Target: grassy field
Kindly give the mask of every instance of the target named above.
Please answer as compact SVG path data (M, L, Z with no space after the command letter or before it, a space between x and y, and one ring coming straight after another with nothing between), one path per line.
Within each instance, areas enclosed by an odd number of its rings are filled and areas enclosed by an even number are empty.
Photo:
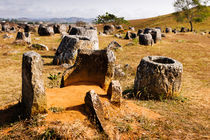
M115 51L115 54L117 59L116 63L122 66L129 64L131 68L125 72L127 76L119 78L123 90L129 90L133 88L136 69L140 61L144 56L155 55L167 56L175 59L179 61L183 64L184 70L182 80L182 88L181 95L177 98L173 100L164 100L160 101L152 100L130 100L129 102L133 103L140 108L136 108L130 104L126 104L121 108L133 109L133 111L141 110L148 110L152 114L138 116L132 115L133 112L121 112L119 116L116 116L110 119L110 122L117 130L115 135L121 139L171 139L210 139L210 115L209 117L210 108L210 35L203 36L199 34L187 33L181 33L177 34L167 34L165 38L159 43L152 46L145 46L139 45L137 40L125 40L116 38L112 36L99 36L100 49L106 48L111 41L116 40L124 49ZM45 125L43 121L37 121L41 119L34 118L28 121L20 121L5 125L0 127L0 139L40 139L46 137L52 136L70 135L72 139L82 139L86 138L93 139L102 139L104 135L99 132L95 131L94 127L88 122L80 122L76 121L72 124L57 124L57 123ZM4 33L0 33L0 106L4 106L12 102L20 100L21 90L21 72L22 54L30 49L26 46L18 46L13 44L15 33L11 39L1 39ZM43 75L46 88L52 88L52 83L47 77L51 74L63 73L66 68L52 65L52 60L55 52L53 48L57 48L61 40L61 36L59 34L49 37L41 37L36 34L32 34L32 43L42 43L48 46L50 51L35 51L41 54L44 61L44 68ZM173 27L177 26L172 24L173 20L169 20L171 15L167 15L154 19L130 21L132 25L139 29L148 26L153 27L163 25ZM207 23L199 28L199 30L209 29L210 25ZM58 130L53 128L59 125L67 126ZM167 17L170 24L162 24ZM94 137L87 136L89 131ZM131 42L134 44L130 46L125 45ZM162 117L150 119L157 115ZM53 84L54 88L60 85ZM60 76L57 80L59 84Z

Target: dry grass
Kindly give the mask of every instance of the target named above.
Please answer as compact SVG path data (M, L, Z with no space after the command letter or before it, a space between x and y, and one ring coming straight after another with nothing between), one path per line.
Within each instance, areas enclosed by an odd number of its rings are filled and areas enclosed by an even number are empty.
M121 112L118 116L112 117L109 121L116 133L116 138L119 137L126 139L129 137L135 139L148 139L152 138L165 139L210 139L210 120L209 116L210 108L210 55L210 40L209 36L202 36L198 34L187 33L185 34L169 34L159 43L153 46L154 47L137 45L135 41L126 40L114 38L113 36L99 36L100 46L101 49L105 48L111 41L116 40L119 44L123 46L123 50L117 50L115 54L117 58L117 64L121 64L122 68L125 64L129 64L132 67L126 71L126 77L119 78L120 81L124 90L133 88L133 85L136 69L140 61L144 56L153 55L159 55L171 57L179 61L183 64L184 68L181 96L174 100L153 101L155 100L142 101L134 100L130 101L141 107L145 107L156 113L161 115L163 119L150 119L144 116L134 115L130 112ZM95 130L94 126L86 122L81 122L75 121L74 124L46 124L42 121L35 119L30 121L30 123L22 121L12 124L0 127L0 139L37 139L46 137L52 133L59 137L63 138L67 137L67 135L74 139L102 139L104 135ZM20 99L21 91L21 72L22 54L30 49L25 46L17 46L13 44L14 38L4 40L0 37L0 87L0 106L6 105L10 102L15 101ZM35 34L32 38L33 43L42 43L48 46L51 51L35 51L42 55L44 60L44 67L43 76L46 88L50 87L50 81L47 77L52 74L62 73L65 69L58 66L51 65L53 55L56 52L52 50L53 46L57 48L60 42L60 35L55 35L51 37L40 37ZM127 46L125 45L130 42L134 42L134 46ZM12 54L6 53L9 51L13 51L16 50L19 52ZM128 106L128 111L131 107L133 106ZM62 136L64 132L66 135Z

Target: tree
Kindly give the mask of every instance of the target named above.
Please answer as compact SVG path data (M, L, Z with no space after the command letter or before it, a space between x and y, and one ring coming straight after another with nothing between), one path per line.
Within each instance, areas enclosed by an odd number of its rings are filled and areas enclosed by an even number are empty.
M94 20L96 24L105 24L110 23L118 25L121 24L128 24L128 21L123 18L125 17L118 17L113 14L111 14L107 12L103 15L100 15Z
M210 14L209 7L207 6L208 0L175 0L174 5L174 6L176 10L175 16L176 16L178 22L181 22L186 21L190 24L191 30L192 33L193 29L193 22L201 22L207 18Z

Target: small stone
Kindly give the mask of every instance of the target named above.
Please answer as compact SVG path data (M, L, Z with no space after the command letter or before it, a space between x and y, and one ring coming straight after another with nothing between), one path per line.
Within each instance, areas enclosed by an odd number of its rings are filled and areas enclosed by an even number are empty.
M34 44L30 47L38 50L42 50L49 51L48 47L46 45L42 44Z
M108 46L107 49L115 50L120 49L122 49L121 45L119 45L116 41L112 41Z
M112 103L118 105L120 105L121 101L122 93L122 88L119 81L117 80L112 80L112 82L110 84L109 88L108 93L107 93L109 98L111 102Z

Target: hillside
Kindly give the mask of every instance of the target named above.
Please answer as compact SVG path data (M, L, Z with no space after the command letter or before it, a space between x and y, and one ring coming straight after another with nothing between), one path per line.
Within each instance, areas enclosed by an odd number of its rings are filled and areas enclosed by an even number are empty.
M190 28L190 27L189 23L183 23L177 22L174 15L172 14L167 14L169 15L164 15L156 17L144 19L130 20L129 19L130 26L134 26L137 30L138 28L155 27L159 27L163 28L168 27L176 28L180 28L184 26L185 27ZM209 18L204 21L205 22L199 23L194 23L194 29L198 31L210 31L210 16Z

